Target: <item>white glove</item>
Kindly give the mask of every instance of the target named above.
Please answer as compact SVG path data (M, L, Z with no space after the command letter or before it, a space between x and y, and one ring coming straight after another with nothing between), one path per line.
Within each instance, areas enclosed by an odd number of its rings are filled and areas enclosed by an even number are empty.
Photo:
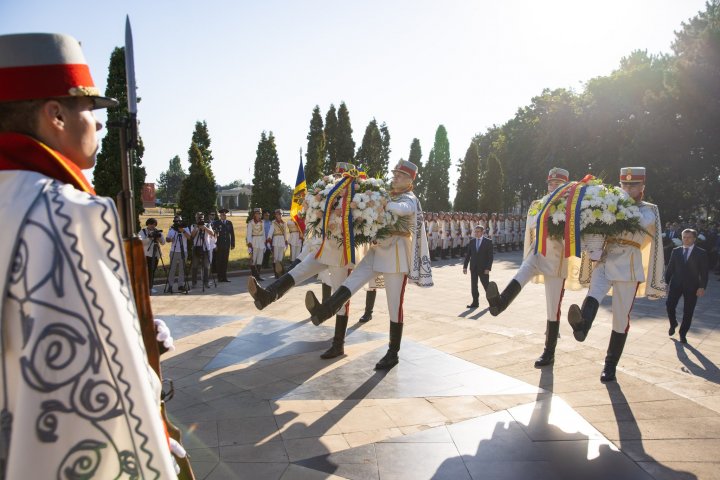
M158 318L154 319L154 324L157 332L156 339L159 342L163 344L165 348L171 351L175 350L173 337L171 335L170 329L164 321Z

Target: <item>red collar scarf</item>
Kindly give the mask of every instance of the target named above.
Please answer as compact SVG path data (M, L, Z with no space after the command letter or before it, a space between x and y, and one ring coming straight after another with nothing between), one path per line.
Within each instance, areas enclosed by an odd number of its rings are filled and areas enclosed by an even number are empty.
M94 195L95 191L82 172L71 160L44 144L26 135L14 133L0 133L0 171L9 170L20 170L37 172L62 182L70 184L78 189Z

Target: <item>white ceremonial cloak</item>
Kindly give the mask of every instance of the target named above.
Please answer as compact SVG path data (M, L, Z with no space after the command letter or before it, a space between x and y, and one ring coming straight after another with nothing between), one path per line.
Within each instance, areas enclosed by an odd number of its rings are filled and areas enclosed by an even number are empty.
M128 275L115 205L110 199L91 195L37 173L24 171L0 171L0 215L7 220L4 233L6 241L0 249L0 287L3 297L0 311L2 379L0 388L4 425L9 427L9 440L6 479L84 478L165 479L176 477L160 415L160 381L149 365L141 336Z

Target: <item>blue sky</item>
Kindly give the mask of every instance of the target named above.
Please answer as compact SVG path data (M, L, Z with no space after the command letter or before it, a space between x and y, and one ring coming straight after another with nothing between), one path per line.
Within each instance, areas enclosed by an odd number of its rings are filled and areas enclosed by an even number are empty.
M97 84L104 90L111 51L123 44L125 15L129 13L133 27L139 95L140 132L147 148L143 160L150 181L155 181L173 156L179 154L187 168L187 152L195 121L206 120L211 134L216 181L222 184L238 179L251 182L257 144L263 130L275 133L281 165L281 180L294 185L300 148L304 151L312 109L318 104L324 116L331 103L347 102L357 145L361 142L366 125L374 118L389 125L393 162L407 157L412 138L419 137L426 162L439 123L447 127L453 163L451 182L456 182L455 164L464 154L472 137L495 124L503 124L545 87L582 89L585 81L611 72L627 54L636 49L669 53L675 30L704 7L704 0L546 0L446 1L410 0L203 1L168 0L79 3L54 0L0 0L0 33L33 32L67 32L80 40Z

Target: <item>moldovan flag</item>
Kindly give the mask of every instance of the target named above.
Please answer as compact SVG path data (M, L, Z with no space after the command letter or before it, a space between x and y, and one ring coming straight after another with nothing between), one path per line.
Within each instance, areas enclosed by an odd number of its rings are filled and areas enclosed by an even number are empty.
M306 184L303 166L302 158L301 156L296 182L295 188L294 188L290 213L291 218L296 224L304 236L305 228L304 219L300 217L300 214L305 196L306 192Z

